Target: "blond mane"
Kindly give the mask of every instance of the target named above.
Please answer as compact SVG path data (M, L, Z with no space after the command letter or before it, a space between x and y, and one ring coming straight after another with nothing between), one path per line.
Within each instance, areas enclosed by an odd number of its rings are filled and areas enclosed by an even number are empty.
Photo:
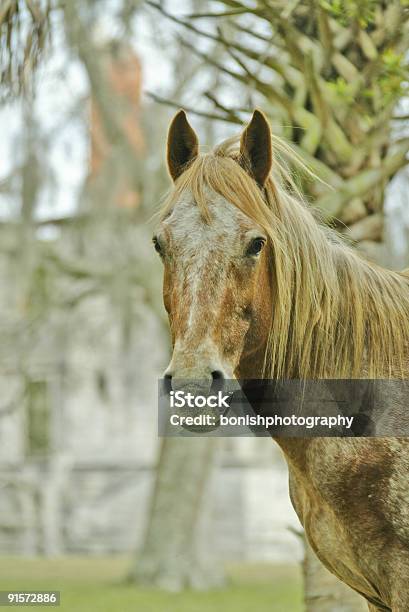
M265 360L265 376L289 378L409 378L409 277L402 273L389 271L366 261L333 231L319 222L297 188L285 160L302 167L302 163L280 139L273 137L273 149L277 155L263 193L249 175L238 163L238 138L228 139L209 153L197 157L187 168L176 182L175 189L165 204L165 213L174 206L186 189L190 190L204 218L209 219L208 188L214 190L260 225L267 233L273 261L273 314Z

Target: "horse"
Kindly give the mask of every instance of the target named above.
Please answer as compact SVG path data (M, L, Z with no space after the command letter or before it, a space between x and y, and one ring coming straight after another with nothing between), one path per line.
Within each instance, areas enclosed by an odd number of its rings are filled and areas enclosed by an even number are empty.
M163 300L169 319L173 351L165 376L173 387L180 380L202 380L208 386L227 379L409 379L409 273L389 271L366 260L318 218L313 208L304 200L284 159L298 160L287 144L272 133L265 115L257 109L239 137L231 137L206 154L199 153L198 137L181 109L170 124L167 142L167 165L173 183L152 242L164 265ZM290 497L308 540L319 559L332 573L364 597L371 611L407 612L409 608L409 441L405 438L280 438L276 438L288 463Z

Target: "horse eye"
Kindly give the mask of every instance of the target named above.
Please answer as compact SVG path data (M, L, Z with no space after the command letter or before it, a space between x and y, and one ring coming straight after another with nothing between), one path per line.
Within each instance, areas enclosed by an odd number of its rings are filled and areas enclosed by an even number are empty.
M156 252L161 255L162 255L162 248L157 237L155 235L152 239L153 244Z
M264 237L258 237L254 239L253 239L249 245L246 254L249 256L258 256L265 244L266 240Z

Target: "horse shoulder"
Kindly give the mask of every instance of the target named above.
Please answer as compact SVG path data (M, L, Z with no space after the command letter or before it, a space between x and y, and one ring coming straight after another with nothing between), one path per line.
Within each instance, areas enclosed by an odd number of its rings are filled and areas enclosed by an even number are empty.
M383 577L382 569L385 565L409 571L409 491L407 485L407 475L409 471L409 440L403 439L382 438L334 439L322 438L313 440L304 456L304 465L290 465L290 483L291 499L312 547L324 565L352 587L369 597L374 597L378 594L371 589L371 585L377 584L386 596L393 586Z

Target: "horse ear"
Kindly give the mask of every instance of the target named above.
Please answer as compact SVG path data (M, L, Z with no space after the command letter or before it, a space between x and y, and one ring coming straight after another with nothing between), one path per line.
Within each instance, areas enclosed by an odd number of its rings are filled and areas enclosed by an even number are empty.
M240 142L240 153L245 167L251 174L258 184L263 187L271 170L272 164L272 149L271 132L269 124L264 114L260 110L255 110L250 122L242 134Z
M183 172L186 165L198 155L198 140L195 132L188 122L185 111L181 109L175 116L172 121L169 128L167 143L167 160L169 172L174 182Z

